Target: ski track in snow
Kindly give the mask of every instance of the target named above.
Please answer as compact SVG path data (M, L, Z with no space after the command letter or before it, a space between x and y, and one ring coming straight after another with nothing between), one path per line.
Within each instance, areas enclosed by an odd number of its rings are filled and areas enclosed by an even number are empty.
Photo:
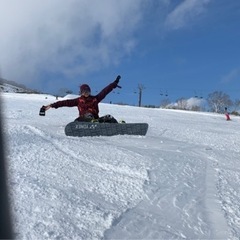
M197 152L194 157L188 156L187 152L192 151L184 146L178 149L169 149L166 151L166 145L162 144L161 148L159 148L159 153L154 153L151 159L156 159L157 156L161 156L156 164L154 164L154 168L148 170L149 180L145 182L144 189L146 196L135 208L126 212L109 231L106 231L105 235L106 239L114 239L121 235L125 239L140 239L143 235L147 239L197 239L217 237L217 233L212 233L208 227L207 222L208 218L205 211L203 214L202 208L198 209L199 205L205 206L205 195L206 185L205 181L206 167L206 162L201 157L202 154ZM181 226L180 230L165 223L171 219L170 222L174 222L174 226ZM171 156L169 157L169 150L171 150ZM201 175L198 172L204 170ZM128 230L134 228L134 232ZM181 158L181 163L177 163ZM154 146L153 142L150 146ZM151 230L148 229L151 225ZM222 225L218 227L221 229Z
M41 105L54 101L53 96L43 100L41 95L35 95L29 100L28 95L14 94L4 94L4 115L6 123L5 131L8 142L7 155L9 162L9 182L16 239L240 239L240 193L239 134L240 118L235 118L230 122L224 121L224 116L212 114L139 108L101 104L102 115L109 113L121 120L124 115L127 122L148 122L150 127L146 137L132 136L97 137L76 138L64 136L64 126L76 116L76 109L66 108L48 111L46 117L36 116ZM29 106L26 112L25 105Z
M26 184L31 186L33 192L45 197L50 196L50 200L56 201L60 198L60 203L65 205L68 201L66 208L70 210L69 214L63 215L64 220L62 224L67 224L71 225L71 219L74 214L79 225L86 229L86 233L80 231L78 227L72 227L72 230L57 236L55 231L48 232L47 237L66 237L70 238L80 236L83 238L100 237L101 231L96 231L95 235L90 235L94 228L105 228L110 226L111 220L118 216L119 212L126 209L131 206L131 201L140 201L142 193L142 185L147 176L145 171L135 165L133 166L128 166L135 157L118 150L114 149L110 159L116 159L110 163L116 162L116 165L111 165L107 163L102 163L97 161L87 154L90 151L92 146L85 146L81 148L79 152L74 152L67 146L62 144L57 140L35 127L27 125L19 128L19 131L35 136L21 137L21 141L24 141L26 146L31 154L27 155L26 165L27 169L22 164L24 175L22 173L17 177L26 179ZM75 185L89 193L89 196L100 195L102 200L106 202L101 209L98 205L90 206L95 209L89 212L85 209L82 217L82 209L79 213L70 209L72 205L75 201L79 201L81 208L88 207L88 197L83 203L80 195L87 195L75 189ZM40 166L49 168L48 172L43 175L39 175L38 172L31 172L29 176L26 172L36 167L36 171ZM47 229L48 222L46 223L41 222L33 226L29 222L29 231L38 230L39 227ZM84 215L87 215L87 219L93 219L93 226L89 229L88 222L86 227ZM35 142L44 142L44 148L38 149ZM70 176L72 173L79 176L78 180L73 182ZM49 205L50 213L52 209L51 219L55 218L55 212ZM59 175L61 168L64 173L64 176ZM79 140L75 138L74 142L79 144ZM64 186L58 187L59 183L64 183ZM48 161L40 162L43 157ZM17 141L15 151L18 151L17 147L19 144ZM126 155L125 163L121 160ZM57 156L52 156L53 152L57 153ZM45 181L50 178L50 184ZM59 161L56 166L56 161L53 157ZM87 152L83 151L81 149L87 149ZM54 180L57 184L51 184ZM43 212L49 212L44 208ZM31 142L26 142L28 138ZM103 148L102 143L99 148ZM39 169L41 173L44 169ZM42 188L37 188L40 186L45 186ZM137 155L138 160L141 156ZM70 196L66 195L68 191ZM109 207L113 209L110 212ZM43 201L47 201L44 197ZM38 207L36 211L40 211ZM33 146L30 145L34 142ZM53 161L54 165L50 162Z

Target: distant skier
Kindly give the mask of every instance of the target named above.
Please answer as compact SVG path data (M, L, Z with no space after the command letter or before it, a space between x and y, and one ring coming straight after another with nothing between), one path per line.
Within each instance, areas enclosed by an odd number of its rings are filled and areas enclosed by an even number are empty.
M117 120L110 115L107 115L99 118L99 109L98 105L106 96L108 94L114 89L117 87L121 87L118 84L120 80L121 76L119 75L118 75L114 82L113 82L107 86L103 89L96 95L95 96L91 95L91 90L89 86L90 85L85 84L81 85L80 88L80 97L73 99L58 101L54 103L42 107L40 111L40 115L44 115L46 115L43 113L41 114L41 110L43 112L50 109L50 108L69 107L78 107L79 115L79 117L74 121L79 121L90 122L92 121L107 122L117 123Z
M230 117L228 110L227 112L227 107L225 107L225 113L226 119L227 121L231 120Z

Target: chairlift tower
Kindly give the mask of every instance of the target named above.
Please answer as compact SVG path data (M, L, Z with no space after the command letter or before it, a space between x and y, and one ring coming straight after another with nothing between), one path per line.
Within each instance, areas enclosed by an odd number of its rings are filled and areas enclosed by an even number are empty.
M139 84L138 87L139 93L138 106L141 107L142 95L142 91L146 88L141 84Z

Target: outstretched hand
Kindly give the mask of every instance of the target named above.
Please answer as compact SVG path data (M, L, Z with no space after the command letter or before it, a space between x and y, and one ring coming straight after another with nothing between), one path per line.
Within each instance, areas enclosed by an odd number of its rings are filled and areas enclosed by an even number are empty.
M118 88L120 88L122 87L118 85L119 81L120 81L121 77L122 76L118 75L115 81L115 83L116 83Z
M41 116L45 116L45 111L51 108L51 105L44 106L44 105L40 108L39 115Z
M121 78L121 77L122 76L118 75L115 81L117 84L118 84Z

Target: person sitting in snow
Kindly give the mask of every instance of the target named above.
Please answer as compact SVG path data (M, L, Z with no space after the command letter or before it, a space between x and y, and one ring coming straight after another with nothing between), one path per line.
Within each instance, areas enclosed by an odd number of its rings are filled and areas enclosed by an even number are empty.
M81 85L80 88L80 97L73 99L58 101L49 105L45 106L43 106L44 110L49 110L50 108L69 107L74 107L74 106L78 107L79 113L79 117L74 121L79 121L92 122L90 121L106 122L117 123L117 120L110 115L107 115L99 118L99 109L98 105L106 96L108 94L114 89L117 87L121 88L118 85L121 76L118 75L115 81L110 84L103 89L96 95L95 96L91 95L91 90L89 86L90 85L85 84Z

